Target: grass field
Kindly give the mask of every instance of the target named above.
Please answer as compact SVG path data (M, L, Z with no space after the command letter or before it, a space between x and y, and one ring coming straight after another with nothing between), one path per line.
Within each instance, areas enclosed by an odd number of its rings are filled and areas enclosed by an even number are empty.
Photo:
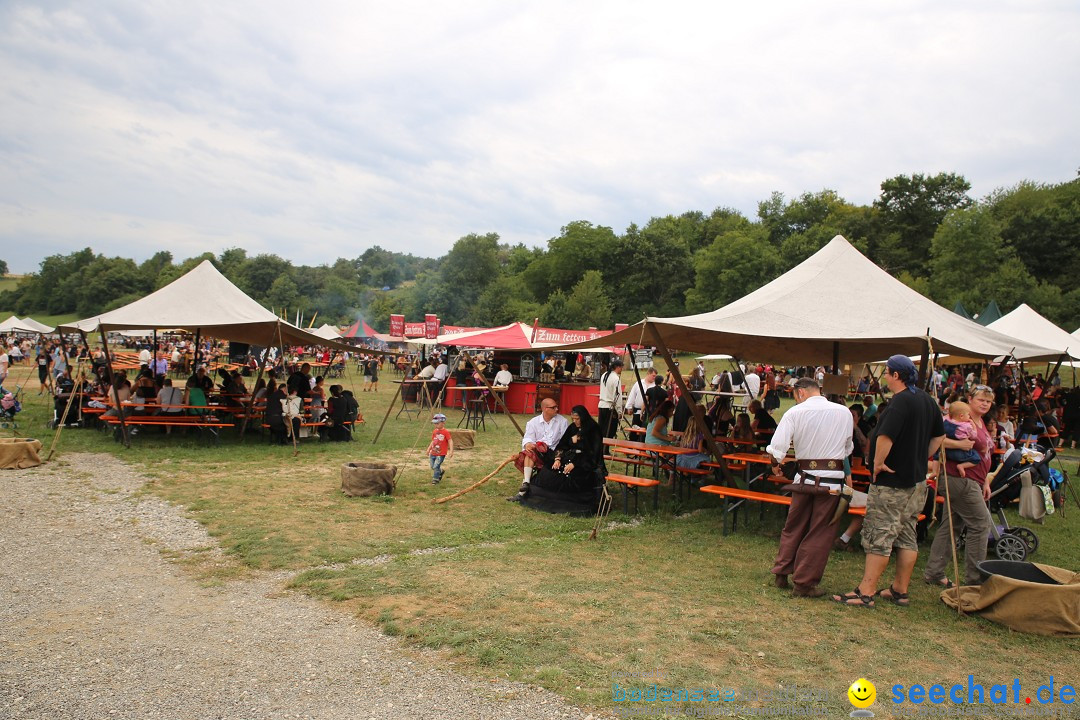
M969 674L988 684L1018 679L1032 690L1053 675L1075 686L1080 650L1075 641L1017 634L978 618L959 617L939 602L935 589L915 582L911 607L843 608L823 600L797 600L772 587L770 569L783 516L771 507L759 523L756 511L742 518L739 532L722 538L719 502L703 496L680 502L664 487L659 513L624 518L619 500L596 541L587 539L594 520L541 514L506 502L520 481L510 468L476 491L441 506L431 502L481 478L519 447L519 436L505 417L496 417L498 428L479 433L478 447L456 453L442 485L433 488L423 451L430 436L430 422L391 417L377 445L371 442L396 388L387 373L378 394L356 392L367 421L352 444L303 442L298 456L259 437L224 437L217 448L190 439L141 433L126 450L102 432L86 429L63 430L58 452L101 451L118 454L152 478L145 490L184 506L226 549L227 563L207 561L197 552L177 558L202 582L213 585L247 573L276 568L292 572L291 588L319 597L419 647L438 649L457 669L480 676L511 678L544 686L584 706L610 710L626 706L612 700L614 673L660 671L663 686L674 688L822 688L829 694L815 706L830 714L850 712L845 689L859 676L873 681L883 699L892 683L965 683ZM392 497L347 499L339 491L339 465L357 459L387 461L400 467L397 492ZM1073 505L1035 528L1042 542L1034 560L1067 568L1080 568L1080 552L1073 543L1080 525L1080 509ZM833 554L823 585L834 592L849 591L862 575L861 554ZM43 425L50 413L34 382L29 384L20 431L52 442ZM880 718L890 712L880 701L873 709ZM1068 458L1066 469L1075 477L1076 458ZM449 411L451 428L461 411Z

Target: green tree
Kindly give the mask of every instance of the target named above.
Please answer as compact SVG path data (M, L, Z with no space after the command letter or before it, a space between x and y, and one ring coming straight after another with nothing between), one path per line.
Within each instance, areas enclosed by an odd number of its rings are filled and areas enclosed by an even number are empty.
M769 241L766 229L760 225L747 230L729 232L715 239L712 244L697 254L694 259L695 285L686 292L686 311L692 313L699 313L717 309L755 290L778 276L781 263L776 250Z
M518 277L502 275L489 284L474 305L467 319L467 324L479 326L499 326L513 322L530 320L540 314L540 304L533 299L527 288Z
M597 271L588 271L574 287L566 302L566 312L571 324L566 326L571 329L584 329L590 327L605 329L612 327L612 303L605 291L605 285L602 275Z
M604 274L614 302L613 316L621 321L634 322L647 315L678 316L685 312L685 293L693 285L692 258L689 247L684 239L666 233L672 227L667 223L650 224L641 230L632 224L609 252L610 259Z
M940 173L932 176L917 174L911 176L899 175L882 182L880 197L873 203L878 212L879 230L874 236L875 242L869 249L871 258L891 273L907 269L916 275L925 274L930 255L930 245L937 229L949 211L972 206L973 201L967 194L971 186L963 176L951 173Z
M9 274L9 268L8 264L6 260L0 260L0 275L5 275Z
M447 296L448 306L445 310L449 322L460 322L470 314L473 305L487 287L498 275L499 267L498 256L499 252L498 235L493 232L485 235L471 234L459 239L444 259L441 270L442 282L453 290Z
M283 275L289 275L292 267L289 262L274 254L260 254L248 260L241 268L237 284L250 296L257 301L266 304L273 304L268 302L268 294L275 281Z
M930 297L942 305L950 309L959 301L969 308L980 308L994 298L1002 308L1017 306L1036 286L1036 282L1011 249L1006 247L1000 235L999 226L985 206L974 206L949 212L932 239L929 281Z
M569 328L573 320L567 307L568 301L566 294L561 290L557 289L548 296L547 302L543 305L540 317L542 324L548 327L565 328Z
M575 221L562 228L560 235L549 240L547 252L540 255L524 270L523 278L533 295L540 300L546 300L551 292L558 289L568 292L588 270L610 271L613 264L620 261L614 253L616 237L611 228L595 225L586 221Z
M999 190L988 199L991 212L1000 225L1002 237L1006 244L1015 250L1029 272L1047 282L1064 287L1071 287L1080 270L1080 179L1056 185L1044 185L1024 181L1007 190Z
M299 291L295 282L286 274L281 274L274 279L265 297L265 302L279 315L283 310L294 311L298 309Z

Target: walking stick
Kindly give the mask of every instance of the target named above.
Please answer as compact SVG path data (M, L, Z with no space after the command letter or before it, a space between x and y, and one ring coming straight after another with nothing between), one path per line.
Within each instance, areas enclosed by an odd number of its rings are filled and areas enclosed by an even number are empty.
M944 485L946 502L945 503L945 511L948 517L949 536L954 572L956 579L953 583L952 593L956 603L958 615L964 614L960 604L960 598L959 594L960 582L958 556L956 548L954 523L951 505L951 497L947 473L945 466L945 453L944 440L942 440L938 453L939 468L938 475L938 488ZM928 333L927 337L928 349L928 358L933 355L932 340ZM949 592L950 588L946 588L945 593ZM931 370L935 369L931 363ZM927 373L928 378L931 373Z
M455 499L479 487L484 484L497 474L508 464L514 461L517 457L517 453L515 453L501 463L496 469L480 480L464 489L445 497L433 500L434 503L441 504L453 499Z

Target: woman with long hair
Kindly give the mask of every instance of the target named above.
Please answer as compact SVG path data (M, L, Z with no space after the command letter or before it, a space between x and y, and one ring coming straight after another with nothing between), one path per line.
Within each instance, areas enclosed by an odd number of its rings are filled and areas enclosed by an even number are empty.
M691 416L679 442L680 447L696 449L696 453L676 456L676 466L680 468L696 469L710 458L708 452L704 433L708 428L701 428L695 416Z
M669 422L674 412L675 406L671 400L664 400L651 414L647 427L645 443L651 445L672 445L676 438L669 434Z

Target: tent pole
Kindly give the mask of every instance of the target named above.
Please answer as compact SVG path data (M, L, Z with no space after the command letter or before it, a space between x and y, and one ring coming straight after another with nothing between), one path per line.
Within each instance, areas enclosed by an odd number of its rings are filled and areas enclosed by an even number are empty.
M833 375L840 375L839 358L840 345L839 341L834 341L833 346L833 351L832 355L833 363Z
M653 326L652 330L657 349L659 349L672 373L676 383L685 397L709 450L717 460L725 481L730 487L732 480L726 462L711 430L706 422L705 411L694 399L690 393L658 329ZM647 322L646 327L652 324Z
M1064 352L1058 359L1058 360L1052 371L1049 372L1046 381L1047 386L1052 385L1052 382L1058 373L1062 363L1066 357L1066 355Z
M645 402L645 390L635 358L630 344L628 343L625 345L627 354L630 359L631 365L634 372L640 395L641 395L643 412L643 417L648 408Z
M376 444L387 421L389 416L396 404L398 398L401 394L403 390L403 384L409 381L404 379L399 383L397 383L397 390L390 403L378 430L373 439L372 444Z
M923 346L920 361L918 380L918 387L925 387L925 383L928 377L929 347L930 328L927 328L926 337L923 338Z
M110 385L112 386L113 397L118 416L123 444L126 448L130 448L130 437L126 425L124 415L124 411L119 398L116 380L116 372L112 366L112 358L108 346L106 332L99 324L99 332L100 332L105 355L106 365L109 370ZM61 333L62 353L63 349L62 333Z
M490 393L495 396L498 405L502 407L507 416L523 438L524 432L506 405L501 393L494 392L492 386L484 375L477 370L477 374L480 378ZM472 358L466 352L466 358L472 363Z

